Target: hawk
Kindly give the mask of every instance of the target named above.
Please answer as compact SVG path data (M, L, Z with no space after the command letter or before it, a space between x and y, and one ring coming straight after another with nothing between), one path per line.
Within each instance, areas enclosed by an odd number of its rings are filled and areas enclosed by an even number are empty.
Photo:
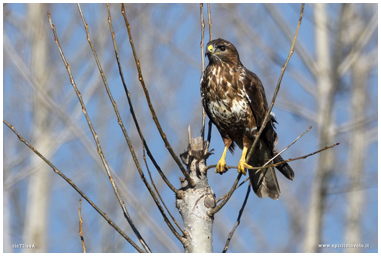
M238 164L238 172L246 175L246 168L263 166L266 162L278 153L275 147L278 140L278 136L274 129L276 121L274 115L271 115L263 131L251 157L247 164L245 160L248 149L250 149L268 111L268 104L263 86L257 75L244 67L240 60L239 55L234 45L227 41L221 38L209 42L206 47L206 54L209 60L209 64L203 73L201 80L201 94L203 107L212 123L216 126L222 137L225 147L222 155L216 167L215 172L221 174L227 171L225 159L228 148L233 153L236 144L242 150L242 154ZM263 198L268 196L273 199L278 199L280 195L280 191L274 167L270 167L266 169L249 170L249 174L253 190L259 198ZM287 179L294 180L294 173L291 167L286 163L276 167ZM279 154L272 162L277 163L284 160Z

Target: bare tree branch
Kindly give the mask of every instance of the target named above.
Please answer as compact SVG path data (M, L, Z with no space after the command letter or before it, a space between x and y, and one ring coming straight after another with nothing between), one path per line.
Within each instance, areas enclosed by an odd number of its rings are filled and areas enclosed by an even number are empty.
M205 68L205 64L204 47L204 36L205 24L203 16L203 5L204 4L200 3L200 15L201 33L201 40L200 44L201 52L201 73L203 73Z
M264 4L265 7L280 29L289 41L291 42L292 38L292 33L287 24L282 17L281 13L279 11L274 5L270 4ZM313 57L311 55L299 41L297 44L296 50L299 54L299 56L302 60L303 62L313 75L317 75L318 73L318 68L315 62Z
M220 204L208 211L208 215L211 216L212 216L216 213L222 209L222 208L228 201L229 200L236 189L236 187L239 181L242 176L242 173L239 173L232 187L228 193L224 197L224 199ZM236 168L238 167L234 167L232 168Z
M208 3L207 6L208 13L209 29L209 42L212 41L212 25L211 14L210 3Z
M295 102L289 101L291 100L280 99L277 103L277 108L279 108L285 110L306 120L311 123L317 123L317 114L306 107L299 104Z
M258 167L250 168L248 169L259 169L257 170L263 169L267 169L268 167L275 166L279 165L279 163L272 165L268 165L270 162L278 156L289 148L300 138L312 128L312 126L310 126L306 131L297 138L289 145L284 149L272 158L265 163L262 167ZM235 190L237 189L247 181L251 178L249 176L248 178L236 187ZM228 196L226 195L218 199L216 202L218 202L224 198L225 198ZM235 167L228 166L228 168L234 168L236 169L238 167L234 166ZM207 167L209 168L210 167L211 169L211 166Z
M299 139L307 132L313 127L311 125L306 131L293 141L293 142L280 152L271 159L266 162L262 167L257 167L247 168L250 169L258 170L262 169L266 169L270 167L275 167L284 164L284 163L298 160L308 158L308 157L316 154L339 145L339 143L336 143L330 146L328 146L324 148L314 152L307 155L304 155L300 157L296 158L290 158L281 162L279 162L275 164L268 165L269 163L279 155L289 148ZM250 179L250 177L247 178L234 189L238 188ZM223 199L227 197L227 195L222 196L224 197L219 198L216 202L218 202ZM228 170L230 168L237 169L237 166L227 166ZM207 170L208 169L215 167L215 165L213 166L208 166Z
M62 106L57 105L47 93L43 90L38 90L38 83L30 71L17 53L17 52L12 46L7 36L4 37L5 47L6 51L8 51L11 58L19 69L21 74L28 82L39 97L42 103L51 110L64 122L68 124L68 129L75 134L75 135L83 144L85 148L86 148L93 158L95 157L90 149L92 147L90 138L89 140L86 134L72 118L64 112Z
M248 25L249 23L242 19L243 14L238 12L236 5L233 5L234 8L226 6L221 6L230 12L234 10L236 15L228 15L233 24L234 22L250 40L254 42L256 46L260 48L268 57L271 60L276 64L280 66L283 64L280 56L275 52L274 48L265 43L260 34L255 31L254 28ZM316 91L314 88L314 84L301 72L290 66L288 70L289 75L291 75L299 84L302 87L308 92L315 96L317 95Z
M242 216L244 210L250 193L250 189L251 184L249 183L246 195L242 206L239 212L239 214L236 222L231 232L229 233L228 238L226 242L225 246L222 252L222 253L226 253L229 247L230 242L234 233L236 229L240 223L240 220Z
M135 244L123 231L119 229L119 227L115 225L113 221L103 212L79 189L73 182L73 181L68 178L61 172L48 160L41 154L22 137L15 129L15 128L4 120L3 119L3 123L7 125L17 136L19 140L25 144L27 146L36 154L43 160L52 168L54 172L60 176L76 190L94 209L108 222L110 226L111 226L119 233L138 251L142 253L144 253L144 251Z
M201 26L202 34L202 44L201 48L202 68L202 75L205 68L204 60L205 60L203 43L204 39L204 28L205 28L203 16L201 18L201 22L203 25ZM208 12L209 32L209 42L212 41L212 27L211 12L210 5L208 2L207 7ZM211 136L212 123L210 119L208 125L209 126L208 131L207 142L206 147L207 152L210 144ZM206 114L204 107L203 109L203 120L202 124L203 128L202 138L204 139L205 122ZM200 7L202 8L201 5L200 3Z
M292 54L293 54L297 36L298 34L302 19L304 10L304 4L305 6L304 2L301 6L301 8L299 20L296 31L294 36L289 54L285 63L282 68L280 76L274 93L272 101L266 114L264 120L260 129L256 135L255 139L246 157L246 162L248 162L250 158L254 151L254 149L267 123L267 119L269 118L270 114L275 102L275 100L279 91L281 82L285 71Z
M203 5L204 4L200 3L200 15L201 33L201 40L200 44L201 52L201 72L202 76L205 68L204 43L204 35L205 25L203 15ZM204 108L202 108L202 122L201 137L203 140L204 142L205 123L206 116L206 112ZM209 8L208 9L209 11Z
M61 56L70 78L70 81L76 93L82 108L82 110L85 116L89 127L92 133L94 139L97 146L97 150L100 157L107 173L111 184L113 188L118 201L122 208L125 216L128 222L141 243L146 250L146 251L150 251L149 247L148 247L133 223L129 215L124 202L120 197L117 187L113 179L110 171L109 166L104 156L101 146L99 142L98 136L95 131L87 112L86 107L83 102L81 94L76 85L73 77L70 70L70 67L65 58L64 54L62 50L57 36L55 27L51 21L50 13L48 11L48 17L51 27L53 31L55 43L56 43ZM87 34L87 40L91 43L89 34L88 33L88 27L83 18L83 20ZM81 12L79 5L78 6L81 14ZM92 49L94 53L94 49L92 48ZM103 71L100 72L103 74Z
M140 175L144 183L149 191L165 221L170 229L176 237L181 241L183 241L183 239L177 232L169 221L167 217L156 196L146 180L142 170L136 156L130 140L127 133L125 129L116 104L112 96L105 78L95 51L92 44L88 30L88 26L85 20L79 5L78 3L78 8L80 12L86 31L88 41L92 50L105 86L109 97L111 101L118 119L118 122L122 130L130 149L131 153ZM148 252L151 252L149 248L134 225L132 221L128 215L124 202L120 199L119 192L115 191L119 200L121 201L123 210L125 210L125 214L129 217L128 219L131 226L139 239ZM113 182L112 176L109 180Z
M268 165L271 161L281 154L289 148L298 140L312 128L312 126L310 126L307 130L300 135L290 144L276 155L266 162L262 167L258 167L248 168L249 169L258 169L258 170L262 169L266 169L269 167L276 166L280 165L278 163L273 165ZM231 169L236 169L239 167L235 166L227 166L228 169L233 168ZM208 170L212 168L216 167L216 165L210 165L212 166L208 166L207 169ZM245 181L245 183L247 179L248 180L247 178ZM219 198L218 202L220 200Z
M327 146L319 150L309 154L301 156L301 157L294 158L290 158L281 162L263 167L259 167L249 168L250 169L261 169L271 167L275 167L282 164L289 162L298 160L307 158L308 157L316 154L326 150L334 147L338 145L340 145L340 143L336 143L330 146Z
M373 115L373 116L366 117L366 116L361 118L360 120L356 120L354 121L352 120L343 124L339 126L335 129L335 133L336 135L339 134L352 131L353 130L358 128L359 127L367 125L374 122L378 120L378 116L377 115Z
M177 164L190 185L190 186L194 187L195 183L185 169L177 156L174 152L167 139L165 134L162 129L157 117L155 111L152 106L148 91L146 88L142 74L140 66L140 62L137 56L134 45L131 33L130 26L127 19L126 14L124 7L124 5L122 2L122 6L121 11L123 15L128 32L129 38L135 61L139 76L139 80L141 84L145 94L147 102L149 107L154 121L162 138L164 142L166 147Z
M280 155L289 148L299 139L305 134L313 127L311 125L308 129L299 136L289 145L277 154L267 161L264 165L264 167L270 163L277 157Z
M200 4L200 11L202 16L201 19L201 32L202 36L201 41L201 48L202 68L202 75L205 68L204 59L205 61L204 50L204 30L205 26L203 16L202 4ZM209 42L212 41L212 25L211 14L210 5L208 2L207 7L208 12L209 30ZM202 130L201 137L202 137L204 141L204 138L205 125L206 113L204 107L203 109ZM212 124L210 120L209 121L209 125L207 141L206 149L208 150L209 148L211 136L211 128Z
M182 233L184 237L185 233L184 232L178 223L170 212L163 200L155 184L151 175L151 173L148 166L145 155L145 149L143 146L143 158L148 172L151 183L155 190L161 202L165 208L172 219L173 221Z
M82 245L83 253L86 253L86 249L85 245L84 240L82 229L82 225L83 221L81 215L81 204L82 202L80 197L79 202L79 207L78 211L79 215L79 233L81 240Z
M132 103L129 91L128 90L125 82L123 73L122 68L120 64L119 56L117 46L115 40L115 35L113 29L110 11L109 4L107 4L108 16L108 21L110 28L111 33L115 52L116 59L118 64L119 72L123 85L128 101L130 108L130 112L132 116L137 130L144 147L147 151L147 153L160 175L164 181L173 192L177 195L178 191L170 182L162 171L160 167L157 163L152 154L145 140L137 120L134 109Z
M342 76L346 73L359 57L361 52L365 46L369 41L372 35L376 30L378 26L378 13L376 10L372 18L366 27L364 28L362 33L358 37L358 39L353 46L353 47L350 52L346 57L341 63L339 66L337 71L340 76Z

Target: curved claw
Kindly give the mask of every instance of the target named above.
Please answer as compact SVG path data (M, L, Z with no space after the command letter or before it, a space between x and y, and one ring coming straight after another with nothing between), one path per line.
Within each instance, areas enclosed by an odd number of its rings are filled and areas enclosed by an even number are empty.
M222 157L217 164L216 168L215 169L215 173L219 173L221 174L225 173L228 169L226 163L226 162Z
M240 159L239 163L238 164L238 172L244 174L242 175L246 175L246 171L245 168L252 168L252 166L248 165L245 161L245 159Z

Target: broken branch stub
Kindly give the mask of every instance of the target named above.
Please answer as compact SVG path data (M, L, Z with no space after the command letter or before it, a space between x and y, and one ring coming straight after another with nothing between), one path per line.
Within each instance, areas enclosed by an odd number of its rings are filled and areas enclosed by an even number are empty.
M192 138L189 135L189 142L187 151L181 154L180 156L195 184L193 188L189 186L186 179L180 178L181 184L180 193L182 196L176 198L176 207L178 208L184 223L184 229L186 241L184 248L185 252L194 253L200 252L207 253L213 252L213 242L212 237L213 217L209 216L207 213L210 209L215 207L216 203L215 195L208 183L206 168L206 160L211 154L205 147L204 142L201 137L196 138Z

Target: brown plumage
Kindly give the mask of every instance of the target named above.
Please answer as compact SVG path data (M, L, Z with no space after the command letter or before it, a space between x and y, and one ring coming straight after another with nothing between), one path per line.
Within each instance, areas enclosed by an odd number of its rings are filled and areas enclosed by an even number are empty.
M243 151L241 158L238 164L238 172L246 173L245 168L252 166L255 167L261 166L278 153L275 148L278 138L274 129L275 117L271 116L248 163L244 162L248 150L254 141L255 137L263 122L268 108L268 104L263 86L257 75L244 67L239 59L239 55L235 47L229 42L223 39L216 39L207 44L206 54L209 60L209 63L203 74L201 81L201 89L202 103L207 115L220 132L225 145L224 152L216 167L216 173L223 173L227 171L225 159L227 150L228 149L233 153L236 144ZM275 172L273 167L269 168L260 170L249 170L249 174L254 192L261 198L268 196L273 199L279 199L280 191ZM286 163L276 167L284 176L291 180L294 178L294 173L289 165ZM276 163L284 160L279 156L272 161Z

